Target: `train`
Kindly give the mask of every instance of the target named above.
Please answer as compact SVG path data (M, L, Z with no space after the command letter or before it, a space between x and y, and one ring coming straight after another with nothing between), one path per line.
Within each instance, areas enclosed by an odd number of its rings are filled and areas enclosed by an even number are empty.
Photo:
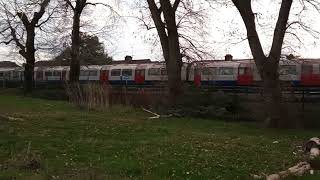
M181 71L181 79L185 82L191 83L198 87L205 86L257 86L261 81L260 76L253 60L251 59L243 59L233 60L229 55L223 60L212 60L196 61L189 63L183 63ZM81 66L80 76L79 78L80 82L92 82L97 81L107 83L113 85L152 85L165 84L168 79L165 62L156 62L134 63L135 60L129 63L125 63L127 62L105 65L97 65ZM320 59L289 59L283 56L280 61L279 76L281 83L291 86L320 86ZM34 80L35 84L46 83L61 83L69 80L69 74L70 68L67 66L46 66L44 67L35 67L34 72ZM16 67L14 68L0 68L0 82L23 82L23 67Z

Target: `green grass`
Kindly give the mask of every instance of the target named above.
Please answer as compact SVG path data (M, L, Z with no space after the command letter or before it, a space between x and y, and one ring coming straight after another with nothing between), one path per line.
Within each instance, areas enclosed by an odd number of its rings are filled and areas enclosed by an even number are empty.
M226 123L222 121L194 119L177 119L173 118L152 120L148 119L149 115L138 109L119 107L115 107L107 112L88 112L74 107L65 102L51 101L21 97L0 95L0 179L128 179L246 179L252 174L271 173L286 169L294 165L302 159L297 146L301 146L308 138L318 135L318 132L295 130L275 130L258 128L256 124L240 123ZM33 168L31 161L40 162L39 167ZM280 141L276 144L272 142Z

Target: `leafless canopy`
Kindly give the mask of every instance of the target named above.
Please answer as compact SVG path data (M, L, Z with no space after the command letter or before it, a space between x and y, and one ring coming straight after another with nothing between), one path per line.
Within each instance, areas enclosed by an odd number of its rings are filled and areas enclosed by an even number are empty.
M27 32L27 28L32 27L36 28L35 50L47 49L46 44L47 42L45 34L46 34L49 28L45 26L48 24L55 18L57 18L58 10L56 3L50 3L49 4L50 0L35 0L31 1L17 0L0 0L0 27L1 43L7 45L12 45L18 50L20 55L24 58L26 58Z
M198 1L192 0L178 0L174 1L170 1L172 5L175 10L175 15L176 23L178 30L179 37L179 41L181 53L184 59L189 61L194 60L198 60L206 58L211 56L212 52L209 47L210 42L207 41L208 33L208 29L207 22L209 21L207 12L209 7L207 1L203 0ZM159 40L157 36L155 36L155 26L149 12L148 6L145 1L137 1L134 6L140 11L139 15L134 17L138 19L141 23L142 28L152 31L146 39L151 40L152 45L155 46L159 45ZM160 0L153 0L159 10L161 14L161 21L166 29L168 28L167 23L161 11L161 7Z

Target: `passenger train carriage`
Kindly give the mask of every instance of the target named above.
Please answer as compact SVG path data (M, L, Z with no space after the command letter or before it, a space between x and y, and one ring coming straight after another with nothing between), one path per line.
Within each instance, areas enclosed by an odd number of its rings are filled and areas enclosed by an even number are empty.
M303 60L303 63L301 67L301 85L308 86L320 86L320 60Z
M193 79L197 86L204 85L229 86L233 86L238 85L237 80L238 82L239 67L240 63L239 62L229 61L199 61L201 62L196 62L191 65L189 76L189 80Z
M181 71L181 79L184 81L195 84L197 86L255 86L261 84L261 79L253 60L246 59L248 60L226 60L198 61L187 64L183 64ZM152 85L165 84L168 79L165 62L150 62L148 63L126 63L110 65L94 66L81 66L80 76L79 78L80 82L85 83L92 81L99 81L113 85L117 84L138 85ZM291 60L283 59L280 61L279 72L279 76L281 83L290 86L320 86L320 60L313 59ZM36 83L61 83L69 80L69 74L70 68L67 66L54 66L50 67L35 67L34 78ZM0 68L0 81L14 81L18 82L23 80L23 68Z
M103 66L100 71L100 78L107 81L111 84L124 84L134 85L132 84L141 85L147 85L162 84L168 80L167 72L166 68L165 63L155 62L156 63L138 64L127 64L107 65ZM186 79L186 63L182 68L181 78L184 82Z
M16 67L12 68L0 68L0 81L5 81L3 80L12 81L21 81L23 78L23 69L19 67Z

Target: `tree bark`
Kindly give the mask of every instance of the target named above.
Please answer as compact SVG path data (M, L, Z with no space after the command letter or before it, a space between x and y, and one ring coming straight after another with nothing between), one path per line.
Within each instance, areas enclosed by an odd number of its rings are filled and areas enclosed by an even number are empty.
M35 29L41 25L38 25L39 21L43 16L45 12L46 7L50 4L50 0L43 0L41 4L40 5L40 9L38 12L34 12L34 16L30 21L27 16L24 12L17 12L17 15L21 21L24 26L27 36L25 45L23 45L20 41L17 36L15 28L10 26L12 39L20 49L19 54L23 56L26 60L25 68L24 73L24 87L25 93L29 93L32 91L34 82L34 76L35 54L36 51L35 46L35 35L36 37Z
M181 72L182 62L182 58L180 50L179 38L178 29L176 22L175 12L180 2L179 0L176 0L172 6L171 2L167 0L160 0L161 9L157 7L154 0L148 0L148 3L152 18L155 24L160 40L162 48L163 54L166 64L168 76L168 83L170 98L169 96L170 105L174 105L176 103L177 97L181 95L182 91ZM165 22L162 21L161 16L162 12L165 20Z
M272 67L270 63L267 63L263 69L263 90L264 88L263 94L265 102L266 116L266 125L271 128L274 128L279 127L279 124L283 118L281 111L282 103L282 95L280 87L280 83L278 74L277 69L279 68L275 67Z
M161 0L160 2L163 9L164 16L166 20L167 28L168 40L169 59L167 60L168 78L168 83L170 95L170 99L172 100L171 104L175 104L176 99L182 92L181 71L182 61L181 52L180 54L179 36L177 26L176 24L175 11L172 6L171 7L170 1L165 0Z
M71 59L70 70L69 79L71 83L76 83L79 81L80 71L80 45L80 27L81 15L86 5L88 5L87 0L76 0L76 2L75 6L73 6L71 1L69 0L65 0L67 3L72 9L74 14L73 19L72 39L71 55Z
M79 58L80 46L80 20L81 12L77 12L79 11L76 9L74 11L73 23L72 38L71 58L70 71L69 77L70 81L70 82L75 83L79 81L80 71L80 62Z
M27 92L27 93L32 91L34 83L34 74L35 56L35 48L34 44L35 36L35 26L31 25L28 25L26 29L27 33L26 48L26 54L25 52L26 58L26 62L24 74L25 92Z
M266 108L266 118L267 126L272 127L293 127L288 120L287 113L287 108L283 104L278 71L283 42L286 30L287 21L288 21L292 3L292 0L282 0L281 7L279 12L279 16L277 22L274 32L273 41L270 52L269 57L265 56L256 28L255 19L255 15L252 10L251 0L232 0L232 1L238 10L245 24L247 31L247 35L250 47L254 60L262 79L263 83L265 104Z
M168 84L170 96L170 100L171 100L170 104L173 105L175 104L178 97L179 96L181 95L183 91L182 90L181 71L181 67L182 61L180 62L178 61L180 54L180 48L173 44L177 41L173 40L172 41L171 43L169 39L169 44L173 43L172 44L172 48L174 49L176 49L169 52L169 59L166 63L168 76Z

